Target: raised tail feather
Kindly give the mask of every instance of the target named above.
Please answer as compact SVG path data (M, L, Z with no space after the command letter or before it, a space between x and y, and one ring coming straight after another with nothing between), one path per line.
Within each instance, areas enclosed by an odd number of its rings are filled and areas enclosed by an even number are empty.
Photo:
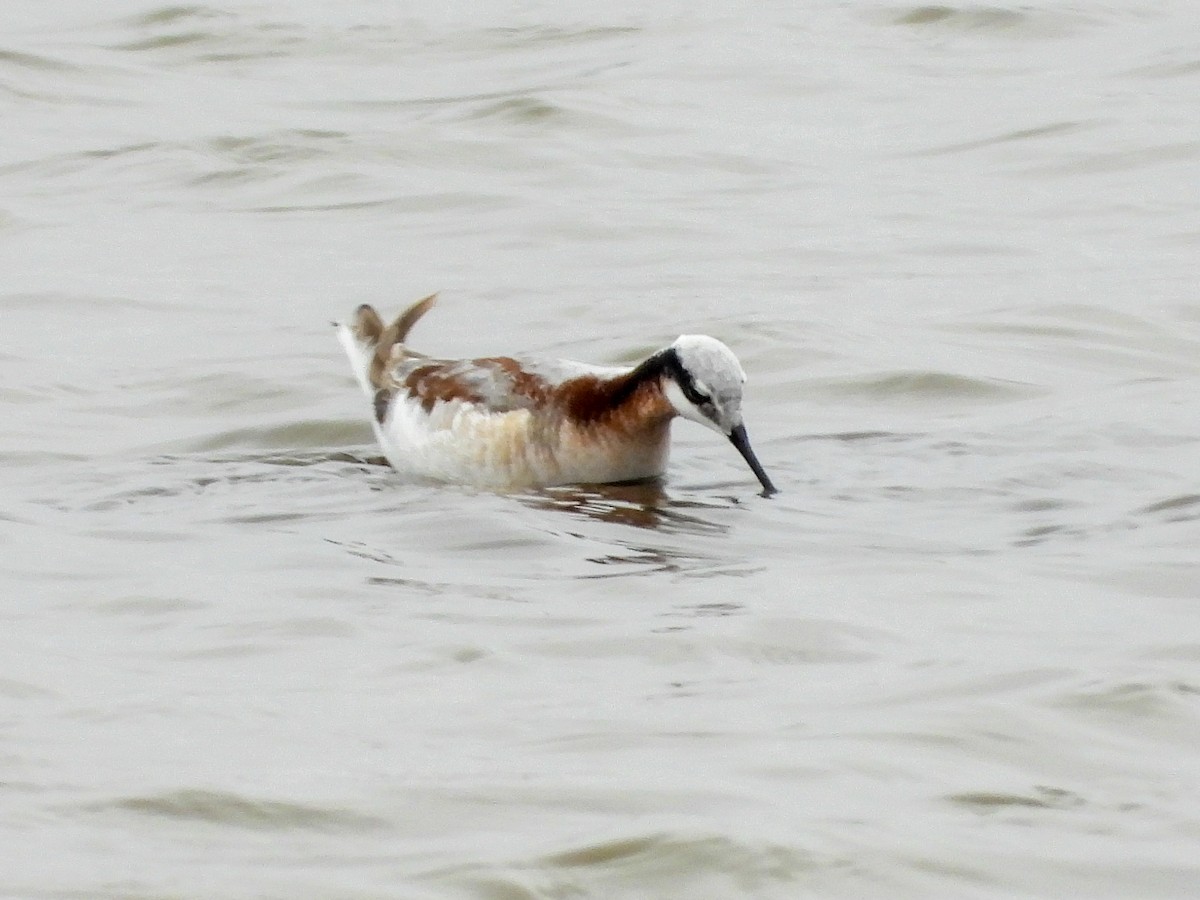
M357 308L351 323L338 323L338 337L349 357L357 380L368 397L373 398L378 390L384 386L386 366L397 346L402 346L411 328L436 303L437 295L433 294L413 304L389 325L385 326L382 319L373 307L365 304Z

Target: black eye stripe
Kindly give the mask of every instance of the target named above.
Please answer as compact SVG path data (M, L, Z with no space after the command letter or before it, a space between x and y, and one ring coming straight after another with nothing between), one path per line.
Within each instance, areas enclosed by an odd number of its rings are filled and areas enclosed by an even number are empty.
M690 372L685 369L675 349L671 347L663 350L648 358L632 372L629 378L614 398L614 402L619 402L640 384L649 379L658 379L668 375L679 387L681 392L690 403L710 411L715 408L711 397L697 388L695 381Z
M697 406L701 406L711 403L711 397L697 389L693 377L684 367L679 359L678 355L673 349L668 352L664 361L664 365L680 388L686 399Z

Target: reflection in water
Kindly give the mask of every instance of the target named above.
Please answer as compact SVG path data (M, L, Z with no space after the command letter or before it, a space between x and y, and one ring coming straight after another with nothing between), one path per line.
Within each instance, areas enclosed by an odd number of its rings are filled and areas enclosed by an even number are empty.
M646 529L695 534L721 534L729 531L726 525L704 519L693 513L683 513L682 509L722 508L717 505L671 499L664 490L660 479L614 484L554 487L523 495L520 499L523 504L536 509L562 511L595 520Z
M143 530L155 535L169 516L173 535L186 520L275 530L299 547L314 538L353 557L405 572L401 575L372 571L367 583L405 588L423 596L465 593L511 599L512 590L500 582L539 580L548 571L561 578L563 569L532 564L515 574L508 568L514 551L532 560L560 556L575 578L599 579L660 574L691 578L756 571L728 540L738 499L703 495L670 496L659 481L605 485L567 486L516 494L466 491L450 486L417 485L395 475L384 461L350 450L301 450L252 453L176 454L137 459L118 459L76 470L71 477L59 478L36 503L84 517L75 524L89 533L128 534L134 514ZM457 556L492 552L498 579L486 586L438 575L444 552ZM337 512L346 492L361 497L364 490L379 497L349 522Z
M518 497L521 504L534 509L564 514L586 521L567 531L555 530L556 534L602 546L585 557L586 562L603 568L576 575L580 579L593 580L657 574L687 577L738 574L759 570L740 556L729 554L729 542L720 540L720 552L715 554L711 537L726 538L732 529L727 523L699 515L700 511L724 512L737 505L736 497L721 501L673 498L666 493L660 479L640 482L547 488ZM625 526L617 532L589 527L595 523ZM632 527L639 532L623 530Z

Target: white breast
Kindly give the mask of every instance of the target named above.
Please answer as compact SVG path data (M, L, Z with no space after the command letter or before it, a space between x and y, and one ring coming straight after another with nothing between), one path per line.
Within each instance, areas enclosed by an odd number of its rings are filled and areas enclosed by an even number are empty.
M669 448L669 425L635 443L597 427L580 427L561 417L540 416L526 408L496 414L465 401L439 402L427 413L417 401L397 396L382 425L375 423L376 434L387 460L398 471L416 476L493 488L516 488L574 483L597 483L640 479L660 475L665 469Z

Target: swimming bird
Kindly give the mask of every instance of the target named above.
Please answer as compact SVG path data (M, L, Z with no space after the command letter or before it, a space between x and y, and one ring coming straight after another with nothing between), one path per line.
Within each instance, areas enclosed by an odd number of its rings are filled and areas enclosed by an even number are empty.
M668 459L671 421L678 416L705 425L729 439L761 483L764 497L777 491L751 448L741 414L742 386L747 377L733 352L715 337L684 334L634 367L605 367L570 361L508 356L468 359L433 359L410 349L405 342L412 327L436 303L436 294L420 300L387 325L371 305L360 305L349 323L337 323L339 339L350 358L356 378L373 405L373 428L387 461L399 471L443 481L504 489L572 484L636 481L662 475Z

